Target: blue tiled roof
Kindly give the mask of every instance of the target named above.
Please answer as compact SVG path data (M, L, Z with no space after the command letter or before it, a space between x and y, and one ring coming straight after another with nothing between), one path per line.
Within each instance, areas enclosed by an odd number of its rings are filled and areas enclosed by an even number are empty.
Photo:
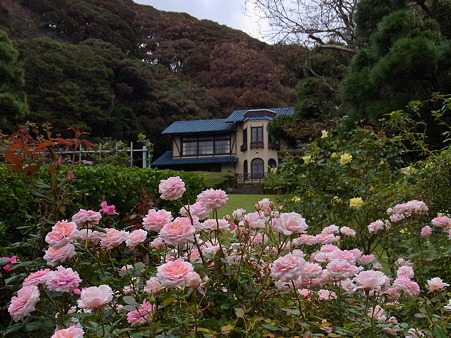
M179 166L194 165L209 164L230 163L234 163L238 161L237 157L233 156L213 157L188 158L178 159L173 159L172 151L166 151L163 155L153 162L151 164L152 167L156 167Z
M278 115L293 115L294 113L294 107L289 107L285 108L270 108L260 109L240 110L236 110L224 121L229 122L244 122L245 118L244 116L246 113L253 112L258 113L256 112L263 111L262 115L264 115L264 111L270 111L268 112L274 113Z
M173 122L170 126L163 131L162 134L179 134L205 132L223 132L230 131L234 130L235 126L229 123L226 123L226 119L213 119L211 120L201 120L181 121L177 121Z

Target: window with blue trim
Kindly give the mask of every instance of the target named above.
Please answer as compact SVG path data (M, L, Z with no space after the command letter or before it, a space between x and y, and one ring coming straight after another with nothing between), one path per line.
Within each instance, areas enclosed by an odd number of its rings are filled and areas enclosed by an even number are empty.
M225 155L231 153L231 146L230 135L207 135L209 136L204 136L182 137L182 156L212 155Z

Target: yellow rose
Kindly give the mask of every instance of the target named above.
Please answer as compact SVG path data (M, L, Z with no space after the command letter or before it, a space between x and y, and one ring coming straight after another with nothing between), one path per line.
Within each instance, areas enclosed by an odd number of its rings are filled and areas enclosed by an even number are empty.
M306 155L302 157L302 158L306 164L313 162L312 157L311 155Z
M321 133L322 133L321 138L322 139L329 137L328 136L328 132L326 130L322 130Z
M292 198L292 200L295 204L296 203L300 202L300 198L296 196Z
M342 154L340 158L340 162L341 164L345 164L351 162L352 158L352 155L345 153L343 154Z
M401 169L400 168L401 173L403 173L405 175L409 175L415 172L415 169L413 167L409 166Z
M336 158L338 156L336 152L334 152L331 154L331 158Z
M337 196L335 196L334 195L333 200L338 203L342 201L342 199Z
M363 203L363 199L360 197L354 197L356 198L351 198L349 201L351 209L352 208L358 209Z

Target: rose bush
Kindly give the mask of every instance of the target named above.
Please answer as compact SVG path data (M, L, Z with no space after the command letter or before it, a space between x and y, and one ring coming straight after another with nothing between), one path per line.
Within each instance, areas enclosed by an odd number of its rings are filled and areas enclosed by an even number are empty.
M429 217L425 202L412 201L392 206L385 211L385 221L369 223L367 232L386 238L403 235L402 241L416 248L401 254L393 246L390 251L380 247L371 253L349 245L356 234L351 227L341 227L331 224L315 232L302 216L268 200L262 200L255 204L257 210L238 210L222 219L207 219L203 221L190 213L190 205L183 205L179 216L164 210L150 210L141 225L125 230L102 226L104 219L118 217L113 213L104 213L97 224L87 221L80 227L67 226L73 219L53 229L49 249L73 245L76 254L58 256L57 260L42 259L32 262L21 260L11 268L14 274L7 282L20 288L10 301L11 324L7 330L8 334L38 330L50 337L125 336L135 337L148 336L294 336L331 334L337 336L406 336L423 335L445 337L451 333L449 280L440 274L426 278L430 271L422 259L428 245L434 240L434 249L445 254L449 251L449 216ZM208 191L199 195L198 201L215 210L227 200L224 192ZM430 226L432 232L429 237L421 236L423 226ZM394 214L405 216L401 219L391 219Z

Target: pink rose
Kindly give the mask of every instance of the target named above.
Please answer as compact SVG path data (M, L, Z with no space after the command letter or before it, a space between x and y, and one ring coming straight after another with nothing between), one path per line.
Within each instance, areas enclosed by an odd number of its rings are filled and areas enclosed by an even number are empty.
M32 285L36 286L41 285L46 285L47 275L50 271L49 269L45 269L45 270L42 269L30 274L23 282L22 286L28 286Z
M153 294L158 293L162 290L162 286L157 277L150 277L148 281L147 280L146 285L144 288L144 292L148 293L149 294Z
M362 268L360 268L344 259L334 259L329 263L328 263L326 267L328 272L328 274L331 278L338 279L344 279L349 278L353 276L359 272Z
M303 279L307 280L316 278L321 276L322 272L322 268L319 264L310 262L306 262L304 266L302 276L301 274L302 279Z
M101 209L100 208L99 212L104 212L105 214L112 215L118 215L118 214L115 209L115 206L113 205L108 205L106 201L104 201L100 203Z
M238 209L237 209L232 212L232 216L234 219L235 220L239 220L243 219L246 213L246 210L241 208L240 208Z
M318 234L315 236L316 238L317 243L322 244L328 244L339 241L340 240L340 236L335 236L332 234Z
M112 301L113 297L113 292L110 286L104 284L97 287L92 287L86 288L82 290L80 299L78 301L78 306L81 308L88 308L92 309L100 307Z
M118 246L122 243L126 241L129 235L129 233L125 231L122 231L114 229L105 229L107 233L106 232L106 236L101 239L100 244L101 248L103 249L110 250Z
M157 237L150 243L151 247L155 248L156 249L161 249L165 248L166 245L164 241L161 237Z
M198 202L208 209L216 210L220 208L226 204L229 199L224 191L220 189L215 190L213 189L207 189L200 193L197 197L197 202Z
M76 224L72 222L63 221L59 221L52 227L52 231L46 235L45 240L52 248L57 249L77 239L78 233Z
M185 187L185 183L181 180L179 176L175 176L177 177L170 177L166 180L161 180L159 186L159 193L161 194L160 198L166 200L170 200L172 201L181 198L186 190Z
M165 225L170 223L173 219L173 217L170 212L169 212L165 210L160 210L150 209L147 214L143 219L143 226L145 230L150 231L159 232Z
M318 295L320 300L324 300L335 299L337 298L337 294L336 296L335 292L330 292L332 291L322 289L318 291Z
M339 227L335 225L329 225L323 229L321 233L324 234L338 234L339 232Z
M77 272L72 270L71 268L65 268L61 266L58 266L56 271L52 271L47 274L46 287L51 291L60 292L64 292L66 293L71 292L78 287L81 280Z
M258 213L254 212L256 213L250 213L245 215L244 220L244 225L247 227L254 228L252 229L260 228L264 228L265 226L265 219L261 217Z
M410 279L414 277L414 271L412 267L410 266L405 265L398 268L397 273L397 277L398 277L402 276L407 278Z
M224 232L228 231L230 226L228 222L224 219L217 219L219 220L213 219L209 219L204 222L203 225L202 229L209 231L210 233L214 233L215 231Z
M393 222L397 222L404 219L404 218L409 217L414 214L418 214L427 213L429 210L425 203L423 201L413 200L408 202L396 205L392 208L387 209L387 214L390 215L390 220Z
M303 234L293 240L293 242L294 245L307 245L309 246L317 244L317 240L315 236L311 235Z
M84 336L84 332L82 328L73 325L69 327L69 328L57 330L51 337L52 338L83 338Z
M355 264L355 263L361 255L361 251L357 249L349 250L342 250L338 249L331 252L330 253L329 259L331 260L336 259L342 259L346 260L351 263ZM322 248L321 251L323 251Z
M200 219L198 220L203 220L207 218L210 214L211 210L206 208L205 206L198 202L197 202L192 205L188 205L180 209L180 214L185 217L188 217L188 213L192 216L196 216Z
M178 246L179 245L183 245L194 240L194 235L196 231L189 218L180 217L175 219L172 223L167 224L162 228L160 232L160 236L167 244L172 245Z
M383 315L384 311L379 305L376 305L376 307L370 307L368 314L369 317L374 318L379 321L384 321L387 319L385 315Z
M430 226L426 226L422 228L420 235L423 236L428 236L432 234L432 228Z
M306 298L310 296L310 292L309 290L304 288L305 289L300 289L298 290L299 294L303 296L305 298Z
M435 217L431 222L435 227L439 227L443 229L443 231L448 232L450 232L451 230L451 218L450 218L446 216Z
M276 259L278 260L274 261L271 267L271 276L275 279L285 282L292 280L296 280L302 274L305 263L305 260L297 255L291 253Z
M358 274L354 279L355 285L355 290L361 289L368 290L374 290L380 292L382 288L388 287L389 283L389 278L383 273L379 271L367 270L368 271L363 271Z
M385 225L385 223L381 220L377 220L368 225L368 229L370 233L376 233L384 229Z
M395 288L400 291L403 291L407 296L411 298L415 298L419 295L420 291L419 285L415 282L406 277L403 276L399 276L393 283L392 287Z
M279 217L275 219L274 231L289 236L293 234L298 234L303 233L307 230L308 226L306 223L304 218L299 214L294 212L288 213L282 213Z
M12 297L11 302L8 308L8 311L14 321L18 321L28 316L31 312L35 311L35 306L39 300L39 295L40 296L38 287L33 285L28 286L23 286L18 292L17 296Z
M145 230L139 229L131 232L126 240L126 246L130 248L132 250L137 246L141 244L145 241L147 237L147 233Z
M355 237L356 235L356 231L348 227L344 226L340 228L340 232L344 235L352 237Z
M71 258L76 254L74 245L72 244L68 244L64 246L57 249L55 249L51 247L47 249L43 258L47 261L47 264L51 266L55 266Z
M437 277L430 279L429 281L428 279L426 287L429 291L433 291L442 290L449 286L449 284L448 283L444 283L441 278Z
M352 280L348 278L343 280L342 279L339 283L339 286L349 294L351 295L353 294L355 289L355 285L352 281Z
M366 265L374 261L375 260L375 256L371 254L367 255L362 255L359 260L360 263L364 265Z
M12 267L11 263L12 264L14 264L18 262L20 260L18 260L16 255L15 255L11 257L2 257L2 259L9 261L11 264L8 264L4 266L3 267L4 270L7 271Z
M173 261L170 261L158 267L156 276L162 285L167 288L171 288L179 286L184 286L187 277L189 273L193 271L193 266L188 262L186 262L180 258Z
M189 272L186 277L185 280L186 285L193 289L196 289L200 287L202 281L199 274L195 272Z
M72 221L76 223L77 227L81 228L88 227L99 224L100 221L102 216L101 216L100 212L97 212L92 210L88 210L80 209L79 212L72 216Z
M127 321L131 324L132 328L134 326L143 325L152 321L152 315L156 309L156 305L150 303L147 301L145 299L141 305L141 309L134 310L127 313Z

